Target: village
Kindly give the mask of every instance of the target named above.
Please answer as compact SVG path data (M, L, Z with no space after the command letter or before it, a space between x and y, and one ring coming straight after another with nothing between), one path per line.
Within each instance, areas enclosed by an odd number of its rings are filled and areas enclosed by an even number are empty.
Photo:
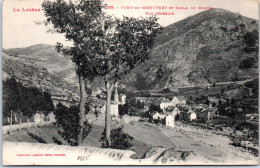
M128 97L122 93L118 94L117 91L114 95L114 98L111 104L111 109L110 111L112 118L116 120L121 119L128 123L132 120L135 121L143 120L155 124L162 124L171 127L175 127L175 121L180 120L180 121L191 122L195 121L204 123L211 120L216 119L224 120L232 118L236 118L238 120L243 120L249 122L253 122L257 123L257 109L253 108L258 106L256 101L257 96L252 87L246 87L248 82L253 84L254 80L249 81L232 82L220 83L215 83L211 85L186 87L180 87L176 89L166 89L136 92L135 94L127 94L131 97ZM92 106L92 111L96 111L98 113L105 113L105 94L101 93L91 97L95 100L96 105Z
M110 109L111 118L114 120L121 120L126 123L141 121L145 121L159 125L163 125L174 128L175 126L175 121L207 123L206 122L216 119L223 120L227 120L231 118L248 122L246 123L254 124L258 122L258 117L257 110L253 108L257 106L257 95L253 91L254 87L244 87L251 83L255 83L254 79L247 81L232 82L220 83L216 83L209 85L205 85L174 88L152 90L148 91L130 92L121 93L115 92L112 99ZM97 117L100 114L105 114L106 109L106 96L104 92L101 91L95 92L88 98L90 112L85 113L95 113ZM48 114L48 116L45 116L40 113L36 113L30 120L35 126L47 121L50 122L55 122L55 117L53 113ZM52 99L55 106L59 103L63 103L66 107L79 102L73 101L53 94ZM13 113L15 123L18 123L19 118L20 117ZM10 117L3 121L9 124Z

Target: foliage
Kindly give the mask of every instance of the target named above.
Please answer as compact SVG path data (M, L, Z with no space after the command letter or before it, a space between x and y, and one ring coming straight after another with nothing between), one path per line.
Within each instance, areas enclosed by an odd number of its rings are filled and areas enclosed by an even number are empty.
M46 19L46 24L52 24L54 32L65 34L66 39L74 42L74 46L69 48L64 48L61 43L57 43L56 47L58 51L62 51L65 54L72 56L72 60L76 65L78 75L91 81L96 77L100 76L104 78L106 86L108 107L106 113L106 117L107 139L109 139L109 122L111 93L115 84L119 82L123 76L133 70L137 66L142 63L148 58L149 52L154 43L154 39L158 33L162 28L157 22L157 18L153 16L148 18L140 18L124 17L121 19L113 17L102 11L106 7L101 0L92 0L88 1L84 0L72 1L67 2L63 0L57 0L55 1L45 1L42 5Z
M59 145L62 145L62 142L55 137L53 137L53 142Z
M241 17L238 17L238 21L240 22L239 26L237 26L229 31L227 32L234 36L238 40L242 43L245 54L252 54L255 56L259 55L258 54L259 42L259 35L258 30L254 29L255 30L251 30ZM253 61L253 59L249 57L250 58L246 58L241 61L239 67L241 69L248 69L253 68L258 62L256 57ZM251 23L252 25L256 23L256 22L254 19Z
M151 97L151 93L148 91L141 91L141 93L140 93L142 97Z
M209 100L208 100L207 96L201 95L200 97L196 97L194 101L195 101L195 104L209 104Z
M259 39L258 32L257 30L253 30L252 32L247 32L243 37L243 38L245 42L248 47L255 47L257 45L258 37Z
M13 77L10 78L3 81L3 112L4 116L10 116L11 112L12 109L14 113L15 112L28 118L29 118L35 114L38 112L36 111L41 111L46 115L53 111L54 107L53 103L51 99L51 95L47 92L43 92L39 89L35 87L25 87L22 83L15 81L17 80Z
M212 104L212 107L216 107L216 103L214 101Z
M122 115L128 114L128 108L129 108L127 103L123 105L120 105L118 106L119 110L119 115L124 116Z
M54 112L57 125L62 128L62 131L58 131L58 132L71 146L75 146L79 145L79 142L78 135L80 131L81 127L79 121L79 107L77 106L73 106L67 107L60 103L58 103L56 108ZM91 130L91 126L92 127L87 121L85 121L83 127L83 135L82 139L86 139L85 138Z
M249 57L244 59L240 62L239 68L242 69L249 69L254 67L256 60L257 59L253 57Z
M160 112L164 112L163 111L160 107L159 105L151 104L149 107L149 111L152 112L156 111L160 113Z
M28 135L40 143L48 144L47 143L45 140L38 136L32 133L28 132L27 133Z
M244 86L248 88L252 88L252 90L254 94L254 95L258 95L258 93L259 87L258 89L259 85L258 87L259 84L258 79L254 79L254 80L246 82L244 85Z
M61 43L57 43L57 49L62 51L64 53L72 56L72 60L76 63L78 74L86 78L91 79L98 75L103 76L108 75L112 78L119 78L126 73L127 73L141 63L148 57L147 52L149 48L151 48L154 42L154 38L158 32L158 31L162 29L160 25L156 23L157 19L156 17L144 18L137 18L123 17L123 19L114 18L102 11L106 6L99 0L89 1L81 0L74 2L71 1L68 3L63 0L58 0L54 2L46 1L42 4L46 18L46 24L53 24L53 32L64 33L66 38L74 42L75 46L68 49L63 47Z
M131 147L132 145L131 141L133 140L133 137L128 134L123 132L122 127L117 127L119 128L112 129L111 132L111 146L109 146L106 142L105 133L105 129L102 133L102 135L100 139L102 149L103 148L109 148L125 150Z
M18 110L19 106L21 105L19 101L19 88L21 88L22 87L20 83L16 82L15 78L13 77L9 79L8 79L5 81L3 81L3 115L6 116L10 116L11 112L11 110Z
M140 100L135 101L137 100L135 98L131 98L126 100L128 101L123 105L119 105L119 113L121 116L127 114L131 116L135 116L138 115L141 109L144 109L144 104L145 106L144 102L140 102Z
M136 82L135 81L135 86L137 89L138 90L144 90L148 88L148 85L145 80L146 80L146 79L142 73L137 73Z
M162 78L164 75L164 71L162 67L162 66L161 64L157 70L156 75L157 78Z

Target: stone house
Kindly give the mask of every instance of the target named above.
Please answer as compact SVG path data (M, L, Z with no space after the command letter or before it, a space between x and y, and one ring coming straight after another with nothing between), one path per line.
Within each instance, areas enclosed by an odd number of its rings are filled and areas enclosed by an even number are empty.
M163 114L158 113L160 112L155 111L150 114L152 119L155 120L161 120L165 118L167 116Z
M171 102L172 102L172 106L182 105L186 105L186 98L183 96L174 96Z
M165 117L165 125L170 127L174 128L175 124L175 117L173 115L169 115Z
M164 109L168 109L167 108L172 106L172 102L169 100L165 98L161 101L160 106L160 110L161 108L164 112L166 110Z
M160 113L156 111L155 111L150 114L152 119L155 120L161 119L160 118Z
M112 101L111 102L110 109L110 113L111 117L114 117L118 118L119 116L119 111L118 104ZM100 108L100 112L103 114L105 114L106 110L106 103Z
M195 113L196 112L191 109L189 109L189 111L187 113L187 119L188 121L192 121L197 119L197 114Z

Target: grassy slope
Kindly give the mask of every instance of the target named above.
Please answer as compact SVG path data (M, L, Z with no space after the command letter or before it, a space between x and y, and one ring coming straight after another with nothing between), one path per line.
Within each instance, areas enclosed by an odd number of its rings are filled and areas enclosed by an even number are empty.
M53 141L53 137L54 137L61 141L63 145L67 145L67 143L57 132L59 128L55 126L46 126L48 127L32 128L28 131L40 137L45 140L48 144L50 144L54 143ZM88 136L85 140L83 146L94 147L101 147L101 143L99 141L101 134L105 127L97 125L92 125L92 130ZM39 142L28 135L26 130L22 130L20 131L14 132L10 135L7 134L3 135L3 140L5 141L18 142L22 142L39 143ZM133 146L130 149L137 153L131 157L135 158L139 158L143 156L145 152L152 148L152 145L144 143L144 141L139 141L141 140L134 139L132 142Z

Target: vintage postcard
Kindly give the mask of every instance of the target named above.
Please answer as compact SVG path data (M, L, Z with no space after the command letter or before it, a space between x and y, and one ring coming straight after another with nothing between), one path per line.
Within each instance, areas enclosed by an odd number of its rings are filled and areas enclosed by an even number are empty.
M4 0L2 7L2 106L2 165L9 165L257 165L259 161L259 114L258 110L259 52L259 17L257 0Z

